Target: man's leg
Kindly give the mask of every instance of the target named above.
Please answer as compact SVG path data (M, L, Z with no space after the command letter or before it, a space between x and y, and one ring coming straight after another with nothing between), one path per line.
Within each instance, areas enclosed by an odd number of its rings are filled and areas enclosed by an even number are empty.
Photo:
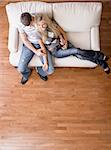
M23 84L25 84L28 80L29 77L31 73L31 70L28 66L28 64L32 58L34 54L31 50L30 50L24 45L23 44L22 51L19 62L18 66L18 70L23 76L21 82Z

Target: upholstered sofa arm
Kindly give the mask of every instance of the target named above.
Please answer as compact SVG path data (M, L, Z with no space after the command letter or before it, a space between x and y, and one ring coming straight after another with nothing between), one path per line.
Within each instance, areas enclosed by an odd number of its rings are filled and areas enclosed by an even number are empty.
M9 29L9 37L8 41L9 39L8 44L8 48L10 52L17 52L18 51L19 37L18 29L14 26L10 26Z
M99 32L99 26L95 26L91 28L91 49L96 51L100 51L100 45Z

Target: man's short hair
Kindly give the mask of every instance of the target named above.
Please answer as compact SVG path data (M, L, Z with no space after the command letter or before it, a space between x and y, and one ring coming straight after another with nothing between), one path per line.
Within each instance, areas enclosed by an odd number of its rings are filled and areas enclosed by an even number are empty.
M22 12L20 19L22 24L26 26L29 26L32 20L31 14L27 12L23 13Z

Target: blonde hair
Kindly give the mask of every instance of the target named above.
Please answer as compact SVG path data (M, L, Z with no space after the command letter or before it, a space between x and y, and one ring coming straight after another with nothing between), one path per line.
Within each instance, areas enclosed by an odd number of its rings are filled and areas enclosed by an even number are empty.
M35 18L36 23L36 27L39 32L41 33L43 42L45 42L48 36L48 34L47 30L45 31L41 31L39 27L38 26L39 21L40 21L44 20L47 24L49 30L53 32L55 36L55 38L58 38L60 35L61 34L58 28L57 29L57 25L47 16L49 15L44 14L40 13L42 14L37 14Z

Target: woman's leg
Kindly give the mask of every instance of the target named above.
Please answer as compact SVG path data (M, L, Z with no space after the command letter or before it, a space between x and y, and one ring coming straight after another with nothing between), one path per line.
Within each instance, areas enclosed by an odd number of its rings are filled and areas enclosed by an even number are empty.
M42 67L37 67L37 69L40 75L45 76L52 74L54 71L54 65L52 60L52 56L49 51L47 51L47 55L48 65L48 70L46 71L44 71ZM44 64L44 60L42 55L40 58L42 63Z
M65 50L64 50L60 48L61 49L57 49L55 48L56 49L52 52L52 56L53 55L58 58L61 58L66 57L72 55L77 56L75 57L81 56L87 58L88 57L89 58L90 57L95 59L99 58L97 59L103 60L104 58L104 54L99 51L88 50L84 50L79 48L75 48L69 41L68 44L68 48Z
M55 57L60 58L67 57L73 55L77 56L75 55L78 54L78 49L76 48L69 48L65 50L61 49L56 49L50 53Z
M48 75L53 73L54 71L54 67L52 59L52 56L48 50L45 52L47 52L48 66L48 70L46 71L43 70L42 66L36 67L36 69L40 75L42 75L44 77ZM40 48L40 45L38 44L34 44L34 47L39 48ZM44 64L44 60L42 56L41 55L40 59L43 64Z
M88 57L89 59L89 57L94 59L105 60L106 56L101 52L100 51L88 50L77 48L79 49L82 56L84 57Z
M88 60L99 65L99 66L103 68L106 73L110 73L110 69L107 62L105 60L99 59L95 59L92 57L84 57L86 56L82 57L80 54L80 56L78 55L77 57L84 60Z
M61 58L73 55L74 56L75 56L80 59L87 60L88 60L95 63L99 65L105 70L106 70L108 69L109 71L109 67L108 65L104 60L104 54L98 51L88 50L83 50L79 48L76 48L73 47L69 48L65 50L60 49L56 50L53 51L52 54L54 57Z

